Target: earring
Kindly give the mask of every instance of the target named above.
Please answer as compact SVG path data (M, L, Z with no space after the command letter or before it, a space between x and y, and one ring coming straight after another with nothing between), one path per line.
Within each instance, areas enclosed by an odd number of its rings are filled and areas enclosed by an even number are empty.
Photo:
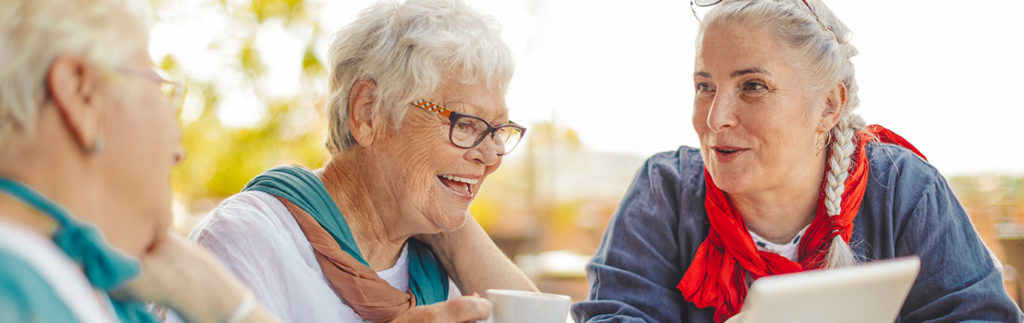
M102 138L97 138L93 145L91 151L89 152L93 155L98 155L102 153L104 148L104 142Z
M819 156L832 142L832 135L831 131L827 131L818 134L816 147Z

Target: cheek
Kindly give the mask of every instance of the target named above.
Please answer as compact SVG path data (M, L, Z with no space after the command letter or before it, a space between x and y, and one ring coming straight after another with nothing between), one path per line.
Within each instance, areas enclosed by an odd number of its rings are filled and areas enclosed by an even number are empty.
M705 105L695 103L693 109L691 120L694 131L699 135L697 136L702 136L706 132L707 128L707 123L708 111Z
M403 136L404 140L395 141L401 147L396 147L397 153L391 157L393 165L398 169L398 173L403 173L405 183L412 184L409 189L423 193L435 184L437 175L444 169L445 165L450 165L453 161L449 149L445 146L447 139L430 131L412 131L418 129L410 129L409 135Z

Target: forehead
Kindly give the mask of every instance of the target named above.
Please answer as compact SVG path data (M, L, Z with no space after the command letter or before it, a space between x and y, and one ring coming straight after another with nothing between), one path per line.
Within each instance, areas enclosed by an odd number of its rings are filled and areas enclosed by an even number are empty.
M471 83L467 83L456 81L449 81L441 84L431 97L441 101L439 103L454 111L476 115L486 119L498 119L506 117L508 113L503 92L499 89L487 86L484 82L479 81Z
M759 67L771 70L790 65L786 59L789 52L776 35L768 26L737 23L725 23L711 26L707 29L700 44L701 48L696 60L696 70L715 74L721 72L729 73L735 70L754 67Z

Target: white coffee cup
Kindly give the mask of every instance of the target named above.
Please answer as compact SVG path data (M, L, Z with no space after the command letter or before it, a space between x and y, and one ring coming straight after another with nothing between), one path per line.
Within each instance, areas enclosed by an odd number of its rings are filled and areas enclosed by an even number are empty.
M565 323L568 317L568 313L571 300L570 296L562 295L527 291L498 289L490 289L485 292L486 297L492 304L492 315L486 320L481 322L490 323L519 323L523 322L536 323Z

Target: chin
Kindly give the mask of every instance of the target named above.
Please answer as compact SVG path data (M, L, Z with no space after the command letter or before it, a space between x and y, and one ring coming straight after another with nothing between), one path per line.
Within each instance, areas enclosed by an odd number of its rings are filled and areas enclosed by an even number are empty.
M435 224L441 231L446 232L450 232L455 231L461 228L466 222L468 211L466 210L459 211L444 212L445 216L441 219L436 219Z
M737 170L730 170L710 169L709 173L714 181L716 186L723 191L730 193L735 193L741 191L746 184L745 182L751 178L750 172L748 172Z

